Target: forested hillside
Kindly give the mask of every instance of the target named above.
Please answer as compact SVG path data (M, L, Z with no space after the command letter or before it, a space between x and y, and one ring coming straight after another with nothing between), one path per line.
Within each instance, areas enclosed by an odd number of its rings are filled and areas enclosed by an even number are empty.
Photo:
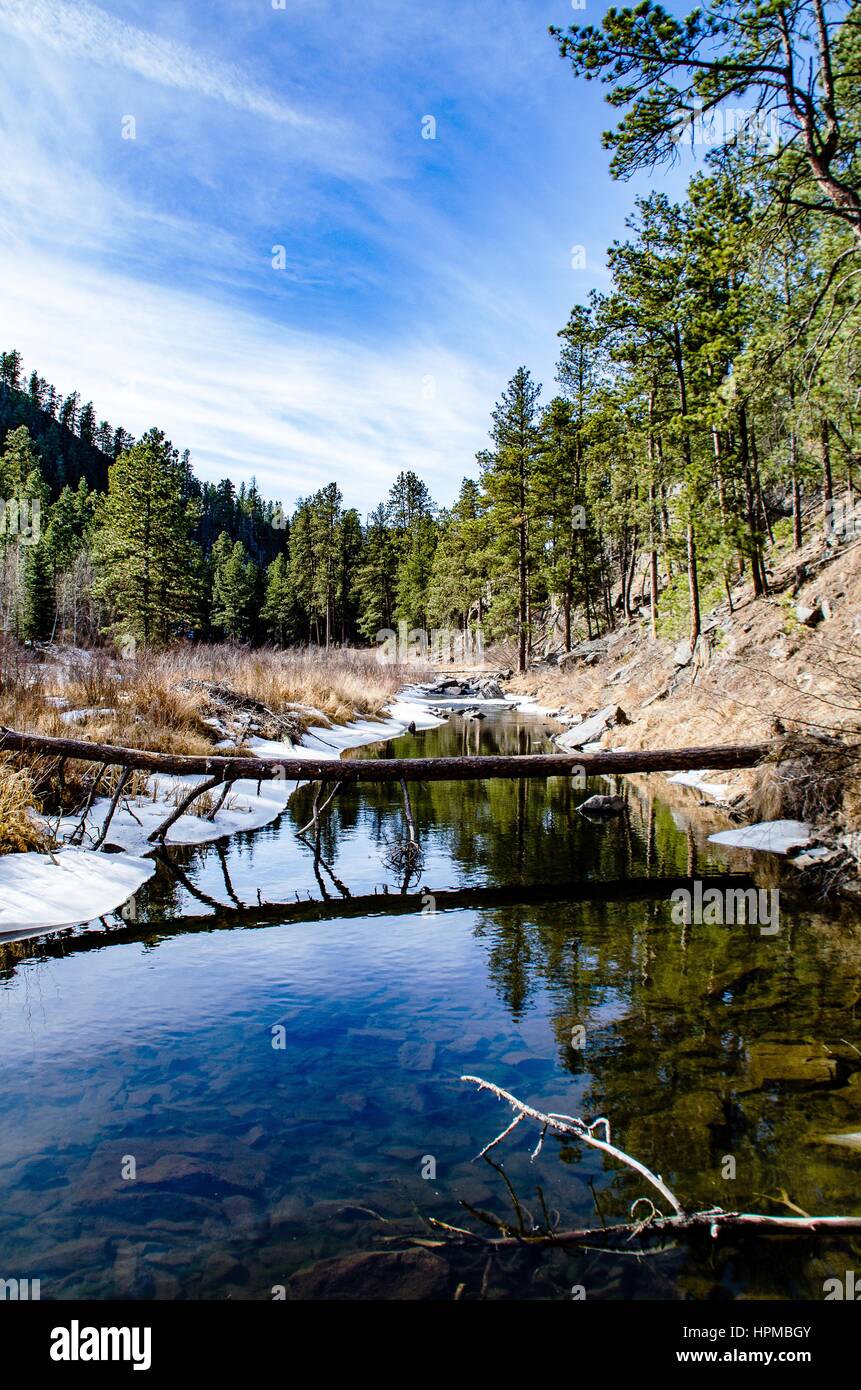
M859 134L861 130L861 37L856 6L821 28L815 4L764 10L744 5L745 23L734 29L719 5L699 19L678 24L653 5L609 14L602 29L574 29L556 38L578 74L614 83L612 100L630 109L608 139L620 175L673 156L681 139L713 146L679 204L658 191L635 202L625 239L608 248L609 288L575 307L560 330L557 381L544 391L524 365L515 370L490 413L489 439L451 508L439 509L415 473L401 473L386 500L361 515L344 504L335 482L299 502L289 518L251 485L204 483L157 429L138 440L102 421L75 392L63 399L34 370L26 380L16 351L3 353L0 410L4 629L22 638L124 639L163 644L184 636L321 644L370 641L384 628L483 630L486 637L514 640L521 670L537 646L565 648L648 611L653 633L699 635L703 605L721 599L738 573L750 574L756 594L767 595L774 546L804 544L804 503L819 498L824 531L851 524L861 453ZM743 96L751 102L730 139L706 137L728 100ZM40 513L38 536L21 524L35 501ZM794 72L806 54L810 77Z

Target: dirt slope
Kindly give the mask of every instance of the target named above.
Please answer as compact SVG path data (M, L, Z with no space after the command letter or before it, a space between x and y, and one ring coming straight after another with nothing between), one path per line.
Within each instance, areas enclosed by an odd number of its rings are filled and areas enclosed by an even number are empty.
M755 599L749 582L740 579L732 590L732 613L727 599L703 617L704 633L693 660L685 643L651 637L648 618L620 626L608 639L602 655L540 665L508 683L510 690L537 696L539 702L566 717L587 716L609 704L622 706L631 723L608 730L600 740L605 747L652 748L754 741L795 733L825 731L851 738L861 735L861 538L825 545L820 527L802 550L782 555L770 574L770 596ZM752 773L720 774L715 780L730 784L732 796L750 788ZM848 794L845 814L858 828L861 796Z

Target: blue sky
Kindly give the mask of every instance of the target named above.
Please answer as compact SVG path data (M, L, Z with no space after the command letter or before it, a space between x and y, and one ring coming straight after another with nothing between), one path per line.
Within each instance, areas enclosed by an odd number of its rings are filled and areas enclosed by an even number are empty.
M590 0L577 12L564 0L282 0L102 0L0 0L0 338L65 392L77 388L105 416L137 433L156 423L191 454L200 477L257 478L263 493L289 504L335 477L348 503L367 513L403 467L419 471L440 503L449 504L486 440L490 410L516 366L525 362L551 394L557 339L571 306L605 283L604 252L649 182L614 184L599 137L613 117L599 85L575 82L546 32L549 23L596 22L605 7ZM572 267L572 246L586 247L586 269ZM658 176L671 193L681 189L679 173ZM436 139L421 138L426 116L436 120Z

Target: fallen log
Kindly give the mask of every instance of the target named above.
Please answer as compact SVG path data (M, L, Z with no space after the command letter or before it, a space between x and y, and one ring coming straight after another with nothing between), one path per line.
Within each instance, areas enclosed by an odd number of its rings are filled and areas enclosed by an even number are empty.
M0 726L0 751L30 753L176 775L198 775L232 781L240 779L263 780L385 783L564 777L657 772L752 768L774 752L775 745L764 743L653 750L605 751L590 753L509 756L497 755L434 758L386 759L356 758L322 760L302 757L266 758L213 755L177 755L18 732Z

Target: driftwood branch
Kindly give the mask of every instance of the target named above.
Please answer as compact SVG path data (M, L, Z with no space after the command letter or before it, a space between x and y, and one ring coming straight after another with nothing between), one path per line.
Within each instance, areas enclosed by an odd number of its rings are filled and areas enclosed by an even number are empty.
M520 1118L531 1118L542 1126L543 1134L548 1130L574 1138L609 1155L643 1176L669 1204L680 1218L685 1215L680 1202L659 1176L655 1174L640 1162L611 1143L609 1122L602 1117L589 1123L580 1118L552 1113L545 1114L521 1101L510 1093L481 1078L465 1075L460 1078L492 1093L509 1104L517 1113ZM514 1126L510 1126L481 1152L484 1153L503 1138ZM600 1139L595 1132L599 1126L603 1126L605 1136Z
M639 1220L602 1226L549 1231L543 1230L489 1237L458 1227L453 1227L432 1217L428 1218L429 1223L439 1229L450 1232L450 1242L460 1244L483 1244L501 1250L525 1246L595 1246L617 1238L627 1242L644 1234L656 1236L708 1230L713 1239L717 1239L723 1229L747 1229L759 1234L783 1234L802 1235L838 1233L861 1233L861 1216L795 1217L773 1217L752 1213L742 1213L716 1209L676 1216L659 1216L645 1221Z
M219 775L201 784L192 787L167 817L148 837L148 843L154 844L163 842L167 833L174 823L203 795L221 785L222 779Z
M606 751L573 755L471 756L449 758L357 759L272 758L211 756L183 756L17 732L0 727L0 750L36 754L179 775L202 775L216 778L218 783L230 779L381 783L545 778L708 769L715 770L753 767L776 752L776 745L769 743L656 750Z
M132 768L125 768L122 772L104 822L100 832L93 846L94 850L100 849L106 838L112 821L126 786L132 775Z
M581 1118L540 1111L483 1078L465 1075L460 1080L488 1090L511 1106L515 1113L515 1119L482 1150L478 1157L485 1156L523 1121L529 1119L541 1126L541 1136L532 1157L537 1157L547 1130L564 1135L604 1152L641 1175L673 1208L673 1215L661 1214L649 1197L640 1197L631 1205L631 1221L614 1224L563 1230L539 1229L514 1232L496 1217L487 1218L505 1234L491 1238L429 1218L430 1224L447 1233L448 1240L455 1243L479 1243L502 1249L528 1245L592 1245L615 1238L624 1238L627 1242L646 1233L656 1235L707 1229L713 1239L717 1239L723 1229L748 1229L758 1233L825 1234L832 1232L861 1232L861 1216L772 1216L714 1208L688 1213L661 1178L610 1141L610 1126L604 1117L588 1123ZM641 1205L647 1207L647 1215L635 1219L634 1214ZM604 1126L604 1138L599 1138L594 1132L600 1126Z

